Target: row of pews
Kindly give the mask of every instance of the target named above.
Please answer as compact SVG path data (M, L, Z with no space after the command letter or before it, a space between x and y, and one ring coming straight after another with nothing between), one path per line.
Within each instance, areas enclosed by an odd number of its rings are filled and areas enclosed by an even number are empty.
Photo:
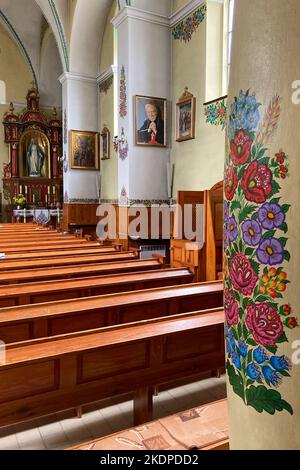
M179 380L187 380L204 372L223 370L225 364L224 339L223 284L219 281L195 284L193 274L186 268L167 268L161 258L140 261L138 251L122 251L119 245L105 245L33 225L7 225L0 226L0 246L5 258L0 260L0 340L5 343L5 357L0 368L0 426L7 426L72 408L81 416L83 405L124 394L132 394L134 401L134 422L137 426L152 420L153 392L159 386Z

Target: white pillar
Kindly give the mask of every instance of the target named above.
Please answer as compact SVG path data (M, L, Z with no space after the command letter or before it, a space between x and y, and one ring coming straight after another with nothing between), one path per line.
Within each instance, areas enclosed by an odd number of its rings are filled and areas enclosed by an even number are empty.
M92 77L69 73L65 73L59 78L62 84L63 96L63 114L67 121L64 125L64 132L67 132L67 140L65 135L63 153L68 162L64 167L64 189L65 203L83 203L90 204L98 202L99 194L98 190L99 186L99 171L71 169L71 161L70 157L71 151L70 130L98 132L98 94L97 79Z
M128 142L128 156L123 160L119 158L119 195L125 187L127 197L131 200L147 201L156 200L166 201L168 197L167 176L167 166L170 157L171 127L170 101L171 97L171 35L169 18L165 11L162 15L157 2L147 2L147 8L154 11L146 11L131 7L126 7L113 19L113 23L118 32L118 75L120 84L122 67L125 72L127 100L127 107L126 116L119 116L119 138L123 127L125 137ZM135 145L134 124L135 115L134 104L134 95L139 95L162 98L166 98L168 102L167 125L168 131L167 148L139 146ZM154 12L158 8L159 13Z

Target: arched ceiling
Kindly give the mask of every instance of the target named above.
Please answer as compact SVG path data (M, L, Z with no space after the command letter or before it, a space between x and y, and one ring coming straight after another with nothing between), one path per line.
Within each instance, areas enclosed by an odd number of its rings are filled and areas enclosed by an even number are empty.
M45 77L48 71L44 68L49 68L49 75L56 80L63 71L63 68L59 58L59 52L55 41L52 41L48 31L51 31L48 20L35 0L0 0L0 20L10 36L17 44L23 55L31 71L33 79L39 88L43 79L43 95L45 98L47 94L53 98L54 95L53 105L59 106L61 102L61 92L57 93L57 84L47 80L47 86L45 86ZM45 47L45 39L49 39L47 47ZM43 0L44 2L48 3L48 0Z
M54 78L56 73L52 66L57 68L57 79L62 72L68 72L95 77L99 74L99 65L100 49L108 15L114 0L0 0L0 20L10 35L17 43L30 68L36 84L40 86L41 76L43 81L43 95L47 93L45 86L46 68L48 62L52 73L48 75ZM49 38L50 42L46 48L45 38ZM60 64L58 59L52 60L56 53L60 59ZM49 34L49 28L52 32L52 40ZM52 86L47 79L47 87ZM50 54L47 63L47 58L44 54ZM50 96L53 91L49 90Z
M105 28L107 17L114 0L88 0L88 9L86 0L77 0L73 16L73 21L70 38L70 71L74 73L82 74L96 77L99 72L99 53Z

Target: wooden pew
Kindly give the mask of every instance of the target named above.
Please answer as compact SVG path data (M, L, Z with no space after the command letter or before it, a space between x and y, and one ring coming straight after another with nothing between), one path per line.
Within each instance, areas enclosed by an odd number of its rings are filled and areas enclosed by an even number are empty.
M6 426L96 401L126 393L134 392L134 420L136 425L150 421L152 417L152 391L154 386L194 376L200 373L224 367L225 361L224 332L224 313L222 308L214 311L181 315L105 329L11 345L7 347L5 365L0 366L0 426Z
M75 249L63 250L51 250L39 252L33 252L11 253L6 253L5 261L30 260L36 260L49 258L72 257L77 256L96 256L100 254L107 253L114 253L118 250L113 246L103 246L98 245L97 247L85 248L84 247ZM1 262L0 265L1 268Z
M61 301L30 305L2 308L0 312L0 339L6 343L10 343L44 337L48 337L86 330L144 320L193 311L219 307L223 305L223 284L217 281L212 283L192 284L143 290Z
M146 451L153 450L157 451L162 450L172 451L198 449L199 450L229 450L229 434L228 409L227 399L210 403L147 423L140 428L134 428L119 432L67 449L68 450L101 451L132 451L141 450Z
M137 259L126 261L119 261L96 264L93 263L81 265L51 268L52 267L35 269L0 272L0 285L6 285L39 282L63 279L74 279L82 277L91 277L103 275L134 272L149 270L156 270L162 268L164 264L164 258L158 258L156 259L143 260Z
M5 253L27 253L40 252L52 250L74 250L88 248L103 248L107 247L111 248L114 247L115 249L120 251L120 245L103 245L97 242L89 242L83 239L79 239L79 242L73 241L61 241L56 243L50 242L33 242L29 244L22 244L12 245L8 244L6 245L0 244L0 250Z
M15 271L25 269L29 270L38 268L55 267L71 265L76 265L94 263L106 263L112 261L137 259L139 255L135 252L121 252L115 251L110 253L105 253L85 255L79 255L73 254L73 256L67 256L55 257L48 259L33 259L16 261L14 260L8 261L4 260L0 260L0 272L9 271Z
M102 295L114 293L156 288L166 286L171 286L190 283L193 279L193 275L188 269L166 269L162 270L150 271L88 278L83 278L67 280L59 280L26 284L19 284L8 286L0 286L0 308L6 307L39 303Z

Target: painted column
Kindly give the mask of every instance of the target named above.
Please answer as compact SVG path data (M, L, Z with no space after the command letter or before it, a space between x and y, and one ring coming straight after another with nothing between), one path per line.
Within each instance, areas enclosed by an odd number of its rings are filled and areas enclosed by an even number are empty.
M298 449L300 440L300 369L299 360L300 330L297 326L299 321L300 235L300 191L299 186L300 164L299 156L300 140L300 105L292 104L299 95L292 88L292 83L300 78L300 59L298 47L300 40L300 9L298 0L251 0L237 0L236 5L230 87L228 103L228 155L226 161L225 188L225 228L224 232L225 260L224 266L225 282L226 335L228 390L231 449Z

